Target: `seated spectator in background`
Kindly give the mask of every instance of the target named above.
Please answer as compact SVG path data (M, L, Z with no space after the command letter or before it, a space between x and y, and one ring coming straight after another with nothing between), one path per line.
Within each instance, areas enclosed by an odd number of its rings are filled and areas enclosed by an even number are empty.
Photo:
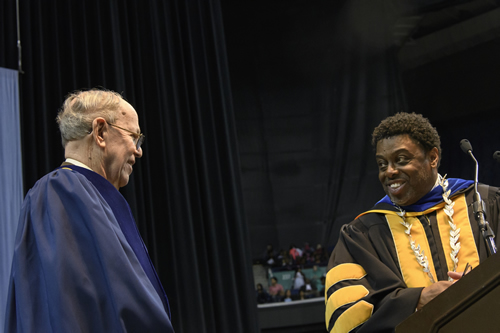
M325 291L326 277L324 276L323 275L320 279L321 283L321 287L319 289L319 296L324 297L325 295Z
M283 289L284 290L280 290L278 294L277 294L275 298L276 300L276 302L283 302L285 299L285 290Z
M310 246L308 242L306 242L304 243L303 254L313 253L314 251Z
M283 255L283 254L287 252L285 251L281 249L278 252L277 250L276 256L277 266L281 266L282 265Z
M326 252L322 245L318 243L314 252L314 262L317 264L326 264L328 261L328 257Z
M318 270L318 266L316 265L314 265L311 277L311 285L315 290L319 290L321 285L320 279L323 274Z
M273 246L272 244L268 244L265 252L263 256L263 260L264 264L266 264L270 266L274 266L277 265L277 258L276 253L273 248Z
M279 260L281 261L281 265L284 269L288 270L292 270L293 263L291 258L289 254L284 250L282 250L280 256Z
M292 297L291 290L289 289L287 289L285 293L285 297L283 301L284 302L292 302Z
M260 282L257 286L256 297L258 305L259 304L269 303L271 301L271 297L270 296L264 289L261 283Z
M317 295L317 289L312 287L310 279L306 278L305 280L305 284L300 288L300 291L303 291L305 294L306 298L310 298L318 296Z
M305 291L301 289L299 292L299 295L297 300L305 300L307 298L306 295Z
M315 260L314 255L314 249L310 247L309 243L305 241L304 245L302 257L303 259L302 261L305 265L314 263Z
M272 277L271 280L271 284L268 289L269 293L269 294L273 300L274 301L279 301L277 297L280 291L284 291L284 289L282 285L277 283L278 281L279 280L275 277Z
M295 275L293 281L293 289L298 290L303 286L305 285L305 277L300 267L296 269Z
M289 253L294 263L297 263L302 256L302 250L298 248L293 244L290 246Z

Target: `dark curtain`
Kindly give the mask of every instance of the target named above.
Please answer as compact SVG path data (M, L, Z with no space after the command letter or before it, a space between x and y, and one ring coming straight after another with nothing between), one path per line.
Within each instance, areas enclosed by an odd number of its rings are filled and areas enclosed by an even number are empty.
M302 247L305 241L314 246L318 243L331 249L335 245L341 225L350 222L356 215L370 208L384 193L377 177L377 168L371 143L371 133L381 120L391 114L406 108L399 76L395 49L392 45L392 30L398 13L384 5L384 1L349 0L331 1L284 0L268 2L261 0L241 4L223 0L223 10L227 13L225 23L239 29L226 29L227 40L242 169L242 178L246 218L249 228L254 259L260 260L267 244L287 250L291 244Z
M328 197L326 202L327 220L324 242L332 248L336 244L341 226L370 208L385 195L378 180L378 172L371 143L371 133L383 118L400 111L421 113L436 127L441 138L442 157L439 172L449 178L474 179L474 161L459 148L460 139L468 138L473 145L475 155L479 162L479 182L498 186L500 178L500 167L492 158L493 152L499 149L498 140L498 102L495 83L499 73L497 40L438 59L411 69L399 65L397 40L398 36L398 19L405 15L397 5L391 6L386 2L353 0L347 1L340 14L335 36L339 63L341 67L335 72L330 97L334 109L329 120L332 160L340 162L331 164L328 186ZM457 40L465 39L469 32L465 31L455 34Z
M130 204L145 242L171 302L173 327L179 332L257 332L258 327L247 231L243 214L235 129L220 5L217 0L116 1L36 1L20 0L20 13L23 65L24 73L20 80L25 191L34 185L36 180L60 164L63 159L63 150L55 120L57 112L67 93L76 89L102 87L120 92L137 110L142 131L146 134L143 158L137 163L129 184L122 192ZM1 1L0 6L1 34L0 66L17 69L15 1Z
M331 249L336 244L341 226L351 221L360 213L369 209L385 195L378 179L378 171L375 161L375 150L371 143L371 133L381 120L399 111L408 111L400 81L396 54L397 50L392 44L392 30L397 17L397 12L377 1L346 1L342 9L334 38L336 42L335 60L339 65L334 74L330 91L330 105L335 112L331 112L328 121L332 163L328 181L328 191L325 209L327 217L323 242Z

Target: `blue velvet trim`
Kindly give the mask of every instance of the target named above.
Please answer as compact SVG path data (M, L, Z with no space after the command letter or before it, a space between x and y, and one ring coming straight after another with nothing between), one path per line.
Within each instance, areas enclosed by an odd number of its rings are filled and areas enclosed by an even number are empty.
M408 212L421 212L426 210L442 202L443 200L442 196L443 190L441 186L436 186L433 190L413 204L406 206L401 206L402 209ZM450 190L450 197L459 191L467 188L473 184L473 181L454 178L450 178L448 181L448 190ZM390 199L387 195L375 204L376 207L379 204L386 203L394 206Z

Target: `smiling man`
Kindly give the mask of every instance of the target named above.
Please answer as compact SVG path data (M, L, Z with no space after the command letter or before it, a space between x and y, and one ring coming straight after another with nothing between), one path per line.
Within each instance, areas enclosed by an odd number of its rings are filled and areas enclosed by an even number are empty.
M41 178L28 193L23 204L16 238L4 332L173 332L168 301L136 226L128 204L118 190L128 183L136 160L141 157L144 137L140 130L137 111L116 92L100 90L74 92L69 95L57 117L66 159L62 166Z
M376 149L376 160L379 171L379 179L386 194L372 209L359 215L353 222L343 226L338 242L330 258L326 282L326 325L329 332L392 332L399 323L417 311L460 278L467 263L475 267L487 258L487 249L478 229L472 210L473 182L455 178L446 179L438 173L441 154L439 135L426 118L414 113L399 113L382 121L372 134L372 142ZM486 215L493 230L498 234L498 222L500 202L500 193L498 188L480 185L479 190L486 205Z

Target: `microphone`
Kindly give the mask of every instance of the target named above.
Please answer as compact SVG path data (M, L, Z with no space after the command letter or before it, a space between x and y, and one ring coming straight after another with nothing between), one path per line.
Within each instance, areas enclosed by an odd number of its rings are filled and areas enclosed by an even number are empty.
M470 152L475 161L475 159L472 154L472 147L470 143L467 139L462 139L460 142L460 146L463 151L468 154ZM477 161L476 162L477 164Z
M487 246L488 251L490 256L496 253L497 249L494 240L495 236L489 224L486 220L486 209L485 204L480 195L478 191L478 170L479 166L478 162L474 156L472 152L472 147L470 143L467 139L460 140L460 146L463 151L467 154L471 156L475 163L474 193L473 196L473 212ZM500 159L500 151L498 155Z
M478 180L478 162L472 153L472 147L470 143L467 139L462 139L460 142L460 146L462 150L462 151L471 156L475 163L475 173L474 184L475 194L474 201L481 201L480 195L477 188Z
M500 151L496 151L493 155L493 157L499 164L500 162Z

